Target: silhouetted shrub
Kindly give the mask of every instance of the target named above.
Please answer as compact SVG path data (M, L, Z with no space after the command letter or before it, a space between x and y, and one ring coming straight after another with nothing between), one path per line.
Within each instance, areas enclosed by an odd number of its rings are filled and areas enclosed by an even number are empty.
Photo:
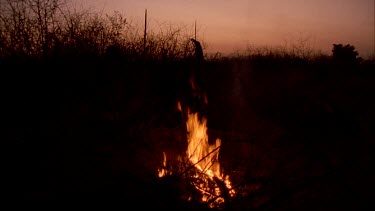
M112 15L103 15L86 10L78 10L73 8L68 5L69 0L26 0L24 1L4 1L0 8L0 53L2 58L23 57L50 59L56 56L61 60L84 57L96 58L101 55L112 56L110 55L126 57L131 60L178 60L183 58L192 57L194 54L194 47L190 42L190 37L184 27L169 25L159 25L159 29L156 33L152 28L147 28L147 39L145 44L141 27L133 23L127 19L120 13L115 11ZM112 47L117 46L117 51Z
M348 45L338 44L333 44L332 55L334 60L339 62L350 63L357 63L359 60L360 59L356 57L359 55L357 51L355 51L355 47L352 45L346 44Z

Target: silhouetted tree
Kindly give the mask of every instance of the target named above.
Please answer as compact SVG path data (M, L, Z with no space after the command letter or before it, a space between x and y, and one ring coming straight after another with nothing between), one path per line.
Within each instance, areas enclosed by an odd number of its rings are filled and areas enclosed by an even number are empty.
M66 0L29 0L15 1L7 0L1 2L0 13L0 28L2 41L0 46L5 53L29 55L34 55L39 54L46 55L48 51L52 48L56 39L55 34L60 30L59 25L59 19L61 16L61 9L66 4Z
M333 44L333 49L332 51L333 55L332 55L334 60L341 62L350 63L355 63L359 61L359 58L356 57L359 55L357 51L355 51L355 47L352 45L346 44L348 45L338 44Z

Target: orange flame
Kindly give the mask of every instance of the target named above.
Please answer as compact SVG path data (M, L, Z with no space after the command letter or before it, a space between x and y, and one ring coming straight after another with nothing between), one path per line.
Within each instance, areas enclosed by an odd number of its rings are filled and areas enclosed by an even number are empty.
M188 119L186 123L187 130L188 134L188 143L187 154L190 161L192 163L201 171L207 174L211 179L215 176L218 178L222 178L220 171L220 165L218 161L219 150L221 143L221 139L216 139L216 142L214 144L210 145L208 141L207 129L206 124L207 121L204 117L200 123L198 116L198 113L188 113Z
M158 175L159 177L163 177L167 174L166 165L167 161L165 152L163 152L163 168L159 168L158 171Z
M218 182L222 183L226 190L228 190L228 195L232 198L235 194L235 192L231 185L228 174L225 178L222 172L221 172L219 160L219 151L221 144L221 139L217 138L214 144L209 144L209 139L207 133L207 118L202 118L201 122L199 119L198 113L192 113L188 110L186 125L188 146L186 151L186 155L189 163L195 167L197 171L193 177L195 178L199 178L199 184L194 184L197 190L201 192L203 202L209 202L212 198L215 203L223 203L225 199L223 197L219 197L223 191ZM158 172L159 177L163 177L173 172L167 171L167 160L165 152L163 152L163 168L159 169ZM182 111L180 102L177 103L178 109ZM208 184L213 184L216 183L216 186L212 187ZM206 178L202 177L204 174ZM179 160L183 160L180 157Z
M203 117L201 122L197 113L192 113L188 112L188 119L186 123L187 130L188 134L188 142L187 155L189 160L200 172L195 176L199 176L200 173L207 175L210 180L217 182L221 182L225 185L225 189L229 190L229 196L234 197L235 192L232 188L231 183L228 176L224 177L222 172L221 172L219 160L219 151L221 144L221 139L217 138L214 144L209 144L209 139L207 133L207 120ZM202 181L207 184L200 184L198 188L202 192L203 196L202 201L206 202L210 199L212 195L220 196L222 190L220 188L218 184L214 189L214 193L208 193L205 187L209 186L208 185L209 181L203 179ZM215 201L219 203L224 202L224 198L219 197Z
M225 178L220 168L219 157L219 151L221 144L221 139L217 138L213 144L209 144L209 138L207 132L207 119L203 117L200 121L198 113L191 113L188 108L187 113L186 130L187 128L187 140L188 144L185 159L179 156L177 160L187 160L189 165L196 169L192 177L198 181L193 184L197 190L201 192L203 202L213 202L219 204L225 201L224 197L222 195L227 193L227 197L232 197L235 195L235 191L232 187L228 174ZM161 177L172 174L172 170L167 168L167 158L165 152L163 152L163 161L162 168L158 170L158 176ZM190 84L195 92L197 88L194 83L194 79L190 79ZM177 109L183 113L183 110L180 102L178 100L177 105ZM204 93L203 96L204 104L208 102L206 95ZM203 94L198 93L200 97ZM226 193L222 192L226 190Z

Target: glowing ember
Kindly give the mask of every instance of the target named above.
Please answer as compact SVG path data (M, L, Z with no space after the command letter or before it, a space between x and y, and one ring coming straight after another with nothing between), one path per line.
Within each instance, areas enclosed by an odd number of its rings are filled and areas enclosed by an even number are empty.
M188 177L193 178L191 183L201 194L201 201L207 203L212 207L216 204L222 204L226 199L235 195L235 191L231 188L231 183L228 176L224 177L220 169L219 156L219 151L221 144L221 139L216 139L215 143L211 144L209 143L209 139L207 133L207 125L206 127L207 120L204 118L200 121L198 113L191 113L188 108L186 126L187 132L187 140L188 144L186 152L185 159L177 158L180 160L187 160L188 167L184 169L190 169L190 172L186 172ZM160 178L162 177L173 173L167 169L167 160L166 155L163 151L163 167L157 171ZM180 111L182 111L180 102L178 102L177 106Z

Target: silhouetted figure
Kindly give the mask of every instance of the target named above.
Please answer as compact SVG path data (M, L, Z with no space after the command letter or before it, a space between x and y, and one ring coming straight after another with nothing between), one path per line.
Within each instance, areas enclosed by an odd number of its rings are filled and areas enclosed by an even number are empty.
M181 102L183 106L187 106L190 110L190 112L198 112L201 114L205 113L205 109L207 102L203 87L203 83L201 78L201 74L202 69L201 65L204 60L202 47L199 41L195 40L196 39L191 38L192 43L194 44L195 50L195 55L196 59L192 66L189 68L184 77L186 79L188 79L187 83L184 85ZM185 112L187 111L182 111Z
M195 55L198 61L200 62L204 60L202 47L199 41L196 40L192 38L191 40L193 43L195 47Z

